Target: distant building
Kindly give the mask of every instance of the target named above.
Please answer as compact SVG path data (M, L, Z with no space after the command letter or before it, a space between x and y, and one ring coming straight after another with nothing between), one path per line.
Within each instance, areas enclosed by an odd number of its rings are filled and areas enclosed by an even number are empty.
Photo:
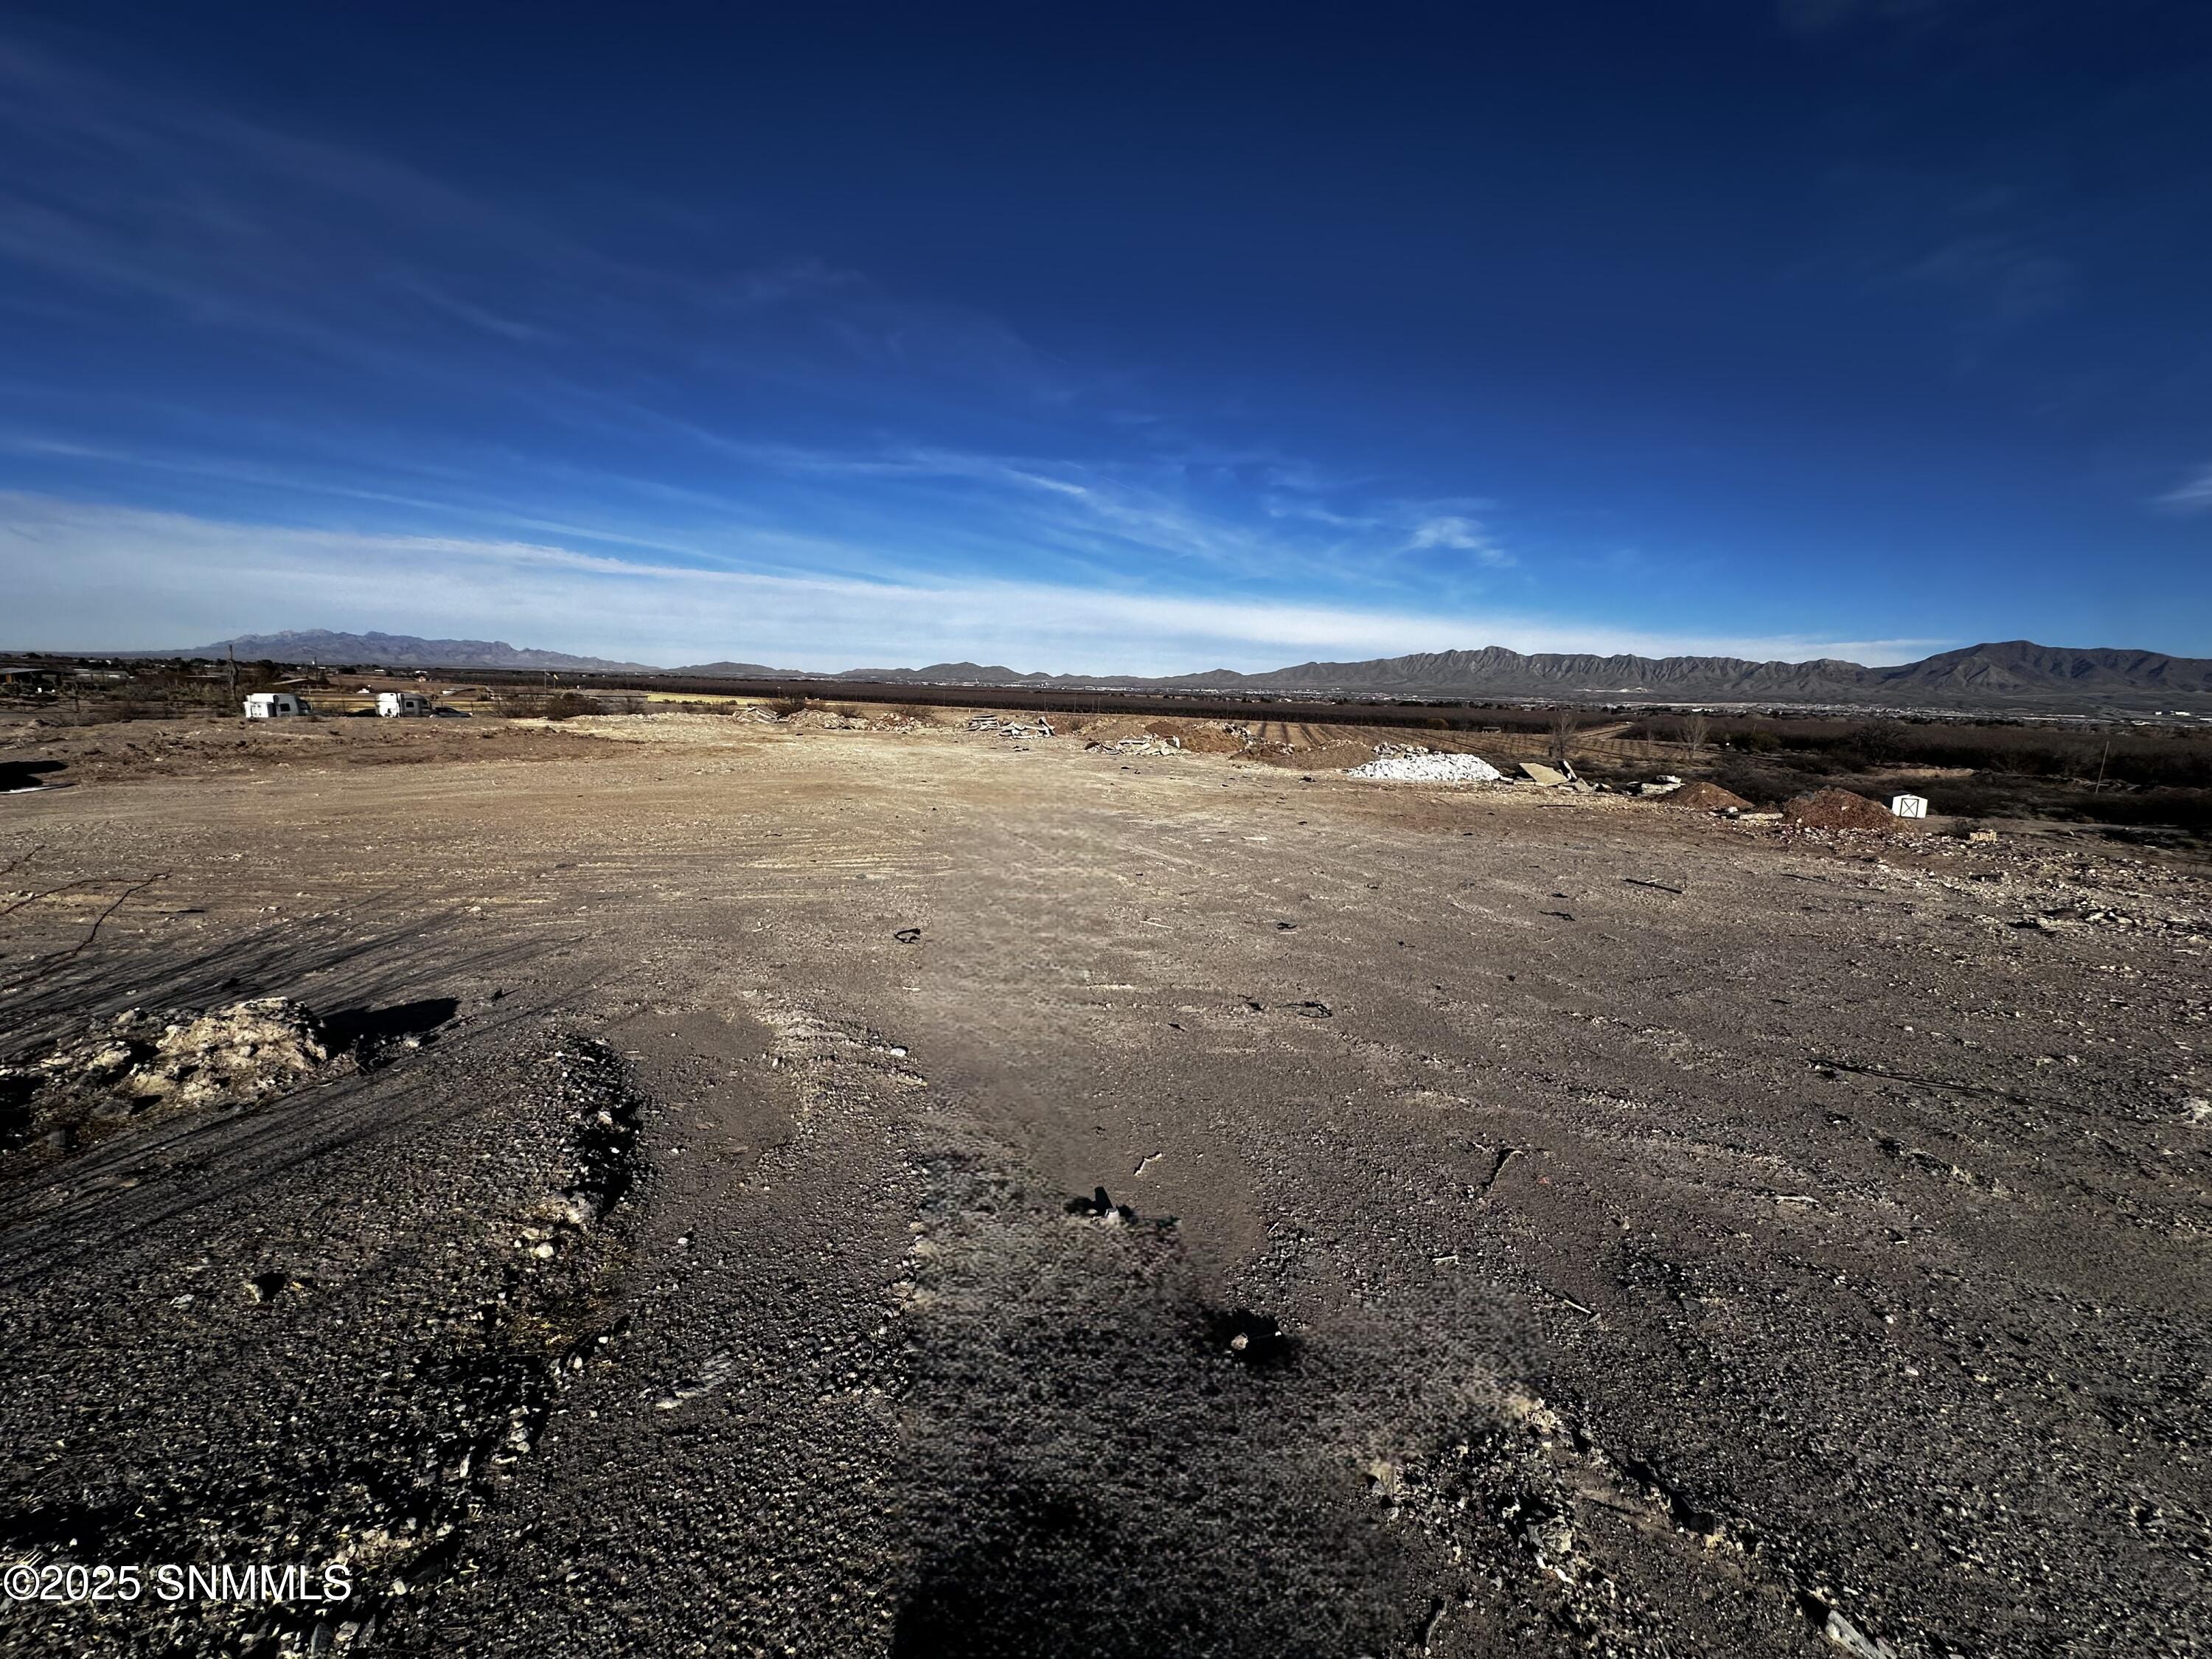
M1914 794L1902 793L1893 797L1889 804L1889 809L1894 816L1903 818L1923 818L1928 816L1929 804L1926 799Z

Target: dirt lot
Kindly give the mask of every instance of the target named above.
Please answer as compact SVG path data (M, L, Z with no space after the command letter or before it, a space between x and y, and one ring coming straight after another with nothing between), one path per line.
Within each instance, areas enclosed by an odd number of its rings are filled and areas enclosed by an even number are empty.
M1134 756L955 730L806 731L677 714L541 727L485 721L150 737L142 726L16 734L8 759L63 758L74 787L0 803L0 1558L145 1570L138 1601L0 1602L8 1652L797 1655L2185 1654L2211 1646L2212 1068L2205 1061L2212 894L2199 867L2065 842L1854 841L1530 787L1376 785L1224 755ZM276 1595L155 1594L157 1565L306 1567Z

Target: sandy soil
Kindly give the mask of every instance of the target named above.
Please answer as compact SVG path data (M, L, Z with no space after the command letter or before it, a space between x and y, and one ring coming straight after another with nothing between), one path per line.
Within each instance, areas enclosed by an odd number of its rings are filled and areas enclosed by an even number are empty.
M805 731L680 714L559 726L385 723L149 743L143 726L56 733L78 787L0 804L0 1092L11 1149L0 1153L0 1555L39 1564L344 1563L346 1601L0 1602L6 1651L825 1655L2185 1654L2212 1644L2207 1013L2212 890L2197 868L2063 842L1852 842L1528 787L1375 785L1227 756L1133 757L957 731ZM323 1020L274 1082L142 1114L88 1058L111 1031L230 1031L167 1017L284 996Z

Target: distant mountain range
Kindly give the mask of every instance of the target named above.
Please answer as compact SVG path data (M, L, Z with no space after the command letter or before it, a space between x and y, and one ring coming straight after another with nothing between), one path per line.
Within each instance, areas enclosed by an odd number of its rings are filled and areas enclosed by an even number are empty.
M543 670L578 672L661 672L646 665L514 647L502 641L455 639L433 639L371 631L359 634L311 629L246 635L179 652L142 652L125 653L139 657L173 656L222 659L233 650L240 659L332 665L372 665L416 667Z
M1729 658L1522 653L1495 647L1347 663L1310 663L1255 676L1221 672L1188 677L1182 683L1261 690L1334 690L1401 696L1467 695L1637 701L1877 704L1900 707L2095 702L2100 699L2186 702L2212 697L2212 659L2176 658L2147 651L2053 647L2015 640L1969 647L1895 666L1867 666L1837 659L1757 662Z
M1975 645L1895 666L1867 666L1832 659L1796 663L1716 657L1522 653L1496 647L1340 663L1310 662L1255 674L1224 670L1160 678L1039 673L965 661L914 669L856 669L825 675L726 660L671 669L479 641L307 630L247 635L174 654L221 658L232 649L242 659L453 669L535 669L582 673L649 673L735 679L813 679L896 684L1154 690L1463 699L1553 699L1589 702L1735 703L2074 711L2178 707L2212 714L2212 659L2177 658L2148 651L2045 647L2024 640Z
M1838 659L1756 661L1722 657L1520 653L1498 647L1349 662L1312 662L1255 674L1222 670L1156 679L1028 673L963 662L905 671L856 670L837 678L907 683L1128 687L1400 697L1776 704L1839 704L1904 708L2051 708L2185 707L2212 714L2212 659L2177 658L2148 651L2054 647L2018 641L1972 646L1895 666L1867 666Z

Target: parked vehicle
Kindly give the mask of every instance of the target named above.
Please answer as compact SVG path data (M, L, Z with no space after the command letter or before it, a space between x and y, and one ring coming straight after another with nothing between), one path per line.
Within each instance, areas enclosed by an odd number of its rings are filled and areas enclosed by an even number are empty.
M244 716L249 720L298 717L314 718L314 710L305 697L289 691L249 693L244 702Z
M377 714L382 717L425 718L433 716L437 711L431 697L420 692L404 691L384 691L378 696Z

